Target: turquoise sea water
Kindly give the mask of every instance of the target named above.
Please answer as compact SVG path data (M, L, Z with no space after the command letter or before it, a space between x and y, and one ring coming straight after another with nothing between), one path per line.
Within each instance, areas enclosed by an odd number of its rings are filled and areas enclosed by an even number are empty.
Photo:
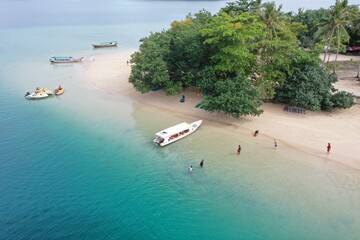
M3 1L0 35L0 191L0 239L360 239L360 177L359 172L307 154L284 144L277 150L272 149L272 139L262 136L254 139L249 131L221 124L207 125L206 120L197 133L165 148L155 147L152 142L154 132L182 121L191 121L197 119L144 106L122 96L111 95L94 88L79 74L82 64L51 65L48 61L49 56L58 55L89 56L95 52L90 45L94 41L119 40L119 47L109 51L125 51L137 48L139 39L152 31L158 31L169 26L170 20L179 20L189 12L196 12L203 8L214 11L223 6L224 2L208 1L126 1L120 2L110 1L100 4L82 1L62 1L48 6L47 1L31 1ZM37 101L28 101L23 98L24 93L38 86L54 88L60 83L67 89L63 96ZM243 149L240 157L234 154L240 141ZM206 158L204 170L197 167L202 158ZM12 21L7 17L12 11L18 17ZM187 172L188 165L194 165L194 170L191 174Z

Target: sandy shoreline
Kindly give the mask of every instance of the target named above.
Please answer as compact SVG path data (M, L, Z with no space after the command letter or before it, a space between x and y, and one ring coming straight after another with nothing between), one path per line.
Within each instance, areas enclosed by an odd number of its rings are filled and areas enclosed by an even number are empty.
M119 94L124 95L141 104L154 106L159 109L171 112L175 112L201 119L207 120L206 124L222 123L228 125L233 125L235 130L240 127L252 131L259 129L261 134L278 140L280 148L282 144L288 144L293 146L304 152L312 154L329 161L334 161L352 168L360 169L360 162L359 151L356 147L360 145L360 105L356 105L350 109L344 110L338 110L329 113L325 112L312 112L308 111L304 114L285 112L283 110L284 105L280 104L265 103L261 108L264 109L264 113L259 117L255 117L247 116L236 119L217 113L208 113L203 110L193 107L201 101L201 95L194 89L189 89L185 91L186 101L183 105L178 102L182 93L177 96L166 96L161 90L144 94L136 92L128 81L131 69L127 62L134 51L127 52L117 52L103 53L90 56L85 60L83 76L95 87L112 94ZM339 71L339 80L334 86L340 90L352 91L355 95L360 96L360 82L355 80L356 72L343 72ZM326 146L329 141L332 145L332 149L330 154L326 154ZM345 60L347 56L342 56L337 59ZM354 55L348 58L355 59ZM272 146L272 141L268 144Z

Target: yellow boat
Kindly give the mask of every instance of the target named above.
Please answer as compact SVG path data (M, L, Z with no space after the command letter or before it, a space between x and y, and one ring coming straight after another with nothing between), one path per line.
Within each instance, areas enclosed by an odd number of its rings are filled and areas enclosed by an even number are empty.
M64 93L65 89L62 87L60 86L56 88L54 92L55 92L55 95L60 95Z

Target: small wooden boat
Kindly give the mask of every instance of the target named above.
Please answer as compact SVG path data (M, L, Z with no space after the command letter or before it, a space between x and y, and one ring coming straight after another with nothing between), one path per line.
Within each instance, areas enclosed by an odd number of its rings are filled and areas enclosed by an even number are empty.
M57 96L63 94L65 90L63 87L60 86L56 88L54 92L55 92L55 96L56 94Z
M101 43L93 44L91 45L95 48L112 47L116 47L118 43L117 41L113 41L109 42L103 42Z
M53 92L50 90L46 88L37 88L35 91L35 93L44 93L49 95L53 95Z
M154 142L158 145L160 146L164 146L181 139L189 135L195 131L199 128L202 122L202 120L198 120L190 124L185 122L179 124L163 130L156 133L155 136Z
M78 62L82 62L83 57L79 58L74 58L70 56L54 56L49 59L49 61L52 63L69 63Z
M45 98L49 96L48 94L44 93L35 93L35 92L33 93L27 92L24 97L29 100L32 100Z

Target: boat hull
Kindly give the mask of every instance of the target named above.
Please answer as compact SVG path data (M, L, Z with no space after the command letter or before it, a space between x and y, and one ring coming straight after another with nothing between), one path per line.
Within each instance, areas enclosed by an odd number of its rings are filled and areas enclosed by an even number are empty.
M110 43L105 43L93 44L91 45L95 48L100 48L113 47L117 47L117 44L119 43L115 42L108 42Z
M80 58L64 57L52 57L48 60L52 63L67 63L82 62L83 58L84 57Z
M58 96L63 94L65 90L64 88L58 89L60 88L56 88L54 92L56 93L54 94Z
M41 99L49 97L49 95L44 93L32 93L30 94L25 96L26 99L31 100Z

